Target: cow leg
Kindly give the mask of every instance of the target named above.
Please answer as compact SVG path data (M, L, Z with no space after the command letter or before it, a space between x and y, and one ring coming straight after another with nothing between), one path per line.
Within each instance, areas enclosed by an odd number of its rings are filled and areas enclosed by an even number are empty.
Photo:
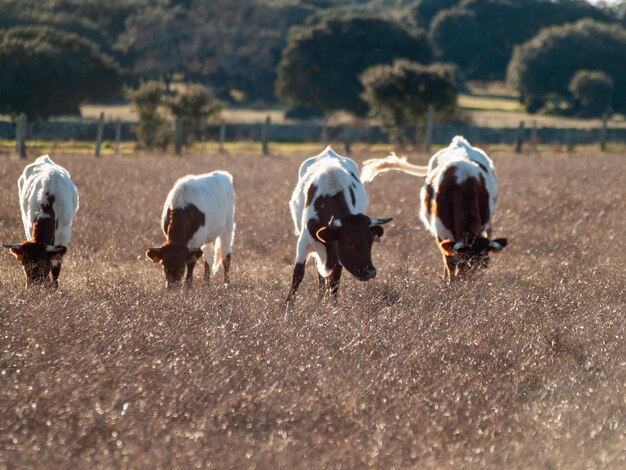
M330 292L335 299L337 298L339 287L340 280L342 273L342 265L337 264L333 269L329 277Z
M288 296L286 300L287 305L293 301L295 297L298 288L304 277L305 269L305 263L296 263L293 270L292 281L291 287Z
M185 281L185 286L189 288L192 284L193 272L196 264L196 260L191 261L187 262L187 271Z
M231 253L229 253L222 259L222 263L224 270L224 284L228 284L230 282L229 273L231 262Z
M318 273L318 283L319 297L321 300L324 296L327 290L327 286L326 279L325 277Z
M451 257L443 255L444 259L444 278L447 283L457 280L456 271L456 261Z
M58 259L60 260L53 259L51 262L52 266L51 269L52 279L52 283L53 287L58 288L58 278L60 274L62 262L62 260Z
M210 265L205 259L204 261L204 276L203 274L204 281L207 286L210 285L211 270L211 266Z
M308 241L304 232L300 237L298 241L296 257L296 262L294 266L290 291L285 302L285 306L287 307L294 301L297 290L304 277L306 259L307 255Z

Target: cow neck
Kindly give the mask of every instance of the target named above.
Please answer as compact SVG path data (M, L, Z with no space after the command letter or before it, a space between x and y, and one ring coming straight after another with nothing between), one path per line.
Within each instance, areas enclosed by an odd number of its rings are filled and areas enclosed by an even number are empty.
M47 195L46 201L40 205L39 210L33 225L32 236L32 241L36 243L41 243L50 245L54 245L56 222L55 213L53 208L54 196L52 195Z
M173 243L186 245L199 228L200 226L204 225L204 216L195 205L191 204L183 208L168 208L168 222L166 231L168 243Z
M344 192L342 190L333 196L321 195L316 198L314 202L314 207L316 211L320 225L324 226L328 225L332 218L339 219L352 213L348 206Z

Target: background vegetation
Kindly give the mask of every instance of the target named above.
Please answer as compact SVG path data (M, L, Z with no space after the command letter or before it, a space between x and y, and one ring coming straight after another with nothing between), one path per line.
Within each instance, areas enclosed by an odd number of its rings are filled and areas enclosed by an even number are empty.
M510 82L516 85L526 110L577 113L576 102L568 87L577 69L576 60L562 57L557 49L544 52L545 60L564 64L553 69L550 79L526 72L529 50L555 31L571 31L575 22L582 19L595 21L584 37L572 33L570 51L608 41L620 48L626 22L624 1L593 5L581 0L348 0L111 0L4 0L0 5L0 54L3 64L24 64L3 68L0 95L0 113L13 115L22 111L39 118L77 111L76 103L121 99L119 80L131 88L146 80L161 80L168 90L172 82L199 83L211 89L216 97L231 106L272 106L279 102L316 109L301 115L318 115L342 109L361 116L369 111L360 97L362 89L357 77L367 68L405 58L425 65L433 61L454 63L467 78L481 80L504 79L508 69ZM41 78L51 75L50 61L62 68L61 50L67 50L69 36L83 44L80 55L73 55L72 69L79 70L83 62L103 66L108 72L98 75L98 89L94 91L93 67L74 77L81 80L65 80L62 69L46 89L75 82L81 85L67 87L76 93L38 94ZM608 51L583 69L606 72L614 83L613 111L623 112L622 96L624 87L614 72L618 59L609 64L604 57L613 53ZM25 38L23 28L48 32ZM561 104L554 106L544 97L558 94Z

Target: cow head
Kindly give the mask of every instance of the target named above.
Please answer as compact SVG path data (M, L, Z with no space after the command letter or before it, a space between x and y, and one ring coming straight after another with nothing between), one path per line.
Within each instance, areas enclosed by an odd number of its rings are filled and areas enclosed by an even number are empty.
M16 260L21 263L26 277L26 286L30 287L37 284L44 284L49 278L53 260L60 260L67 250L65 246L56 246L43 243L31 242L26 241L19 244L3 244L2 246L9 249L11 253L15 256Z
M371 218L362 214L357 214L332 219L328 226L320 228L316 233L317 240L328 245L334 244L339 263L358 279L362 281L366 281L376 276L376 270L371 261L371 251L372 243L380 240L385 230L380 226L389 222L392 218Z
M146 256L154 263L162 264L165 275L166 281L166 287L170 288L180 285L186 270L187 263L194 262L202 256L202 250L190 250L183 244L168 242L157 248L149 248L146 252Z
M505 238L491 240L482 236L470 236L467 241L461 241L455 242L448 240L442 241L439 245L446 258L451 276L461 277L472 274L477 271L488 267L489 261L489 254L492 252L499 252L507 246L508 242Z

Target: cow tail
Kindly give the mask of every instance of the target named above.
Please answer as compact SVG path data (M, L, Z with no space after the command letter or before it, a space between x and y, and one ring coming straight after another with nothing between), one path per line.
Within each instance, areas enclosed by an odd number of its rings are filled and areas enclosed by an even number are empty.
M218 271L222 262L222 246L221 237L215 238L214 247L215 247L214 252L214 257L212 269L212 274L215 275Z
M364 182L372 181L378 174L388 171L397 170L416 176L426 176L428 172L428 167L415 165L408 163L405 157L399 157L393 152L388 157L380 159L372 159L364 162L361 173L361 180Z

